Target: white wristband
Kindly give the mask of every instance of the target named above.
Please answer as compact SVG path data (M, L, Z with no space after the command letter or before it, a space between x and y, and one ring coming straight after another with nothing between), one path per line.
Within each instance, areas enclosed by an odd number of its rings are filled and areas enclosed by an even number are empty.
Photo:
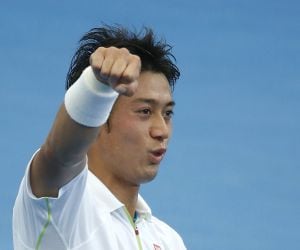
M108 86L98 81L95 76L90 65L83 72L79 78L68 90L65 95L64 101L67 112L73 120L80 124L84 125L88 127L98 127L106 122L115 101L118 96L118 93Z

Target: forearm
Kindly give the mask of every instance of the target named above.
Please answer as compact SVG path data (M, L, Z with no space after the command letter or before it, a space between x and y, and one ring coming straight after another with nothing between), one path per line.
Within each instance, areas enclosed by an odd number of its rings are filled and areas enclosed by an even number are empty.
M93 89L93 84L103 85L95 79L90 79L91 74L94 76L92 71L85 71L73 86L67 91L64 102L61 106L58 112L50 132L45 142L31 164L31 186L35 195L39 196L56 196L60 187L66 184L77 175L78 175L85 165L86 155L90 146L97 137L101 125L105 123L117 95L110 87L104 86Z
M55 121L49 134L44 144L41 149L45 153L47 154L49 158L54 160L63 167L69 167L83 160L90 145L95 139L99 131L99 127L89 127L82 125L77 122L73 120L67 112L64 104L62 104L57 114Z
M110 87L99 82L95 77L91 67L88 67L81 76L67 92L65 96L64 104L60 108L53 126L45 144L45 146L63 166L71 166L84 159L87 151L90 145L96 137L99 131L99 127L106 122L111 110L113 104L117 97L117 93Z
M90 57L90 66L83 72L78 80L70 87L65 96L64 102L59 111L49 134L45 142L33 160L30 170L31 186L34 194L38 196L53 196L57 195L59 188L66 184L77 175L78 175L85 165L86 154L90 146L97 137L101 126L105 123L109 115L113 105L119 93L123 95L129 96L133 95L138 85L137 79L139 77L141 66L140 58L131 54L125 49L119 49L114 47L106 48L100 47Z

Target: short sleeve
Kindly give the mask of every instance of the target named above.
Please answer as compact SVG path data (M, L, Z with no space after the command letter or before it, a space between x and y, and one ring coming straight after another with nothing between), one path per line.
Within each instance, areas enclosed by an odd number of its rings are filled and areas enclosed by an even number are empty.
M32 192L30 184L30 166L34 155L27 166L25 174L20 185L19 191L16 199L13 211L13 227L14 249L35 249L41 237L43 237L46 232L51 232L51 238L47 238L52 242L52 249L63 249L67 244L68 239L74 226L74 219L78 214L78 207L80 206L84 191L85 191L88 172L87 165L81 173L59 190L58 198L47 197L37 198Z

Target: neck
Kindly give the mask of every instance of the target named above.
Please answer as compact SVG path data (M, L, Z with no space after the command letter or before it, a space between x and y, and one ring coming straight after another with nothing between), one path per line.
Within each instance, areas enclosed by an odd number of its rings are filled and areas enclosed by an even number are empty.
M131 216L133 218L136 210L137 198L138 200L139 185L135 185L131 183L126 182L120 178L110 172L106 171L107 167L103 167L103 163L97 155L97 154L92 153L94 149L90 149L88 154L89 170L112 192L119 201L123 203Z

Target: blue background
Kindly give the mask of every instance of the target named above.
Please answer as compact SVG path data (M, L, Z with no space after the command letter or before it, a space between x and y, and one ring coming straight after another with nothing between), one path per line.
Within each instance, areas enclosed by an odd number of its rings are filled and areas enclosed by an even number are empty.
M70 60L77 46L77 42L84 32L104 22L109 24L118 23L130 27L151 26L173 46L182 75L174 92L176 103L174 122L174 133L168 154L161 167L161 172L155 181L144 186L141 191L156 215L175 227L184 239L188 249L225 250L247 250L262 249L267 250L300 249L300 70L300 2L291 0L239 0L203 0L101 1L92 0L82 1L34 0L24 1L2 0L0 6L0 92L1 132L0 151L1 155L0 196L0 250L12 249L11 222L13 204L25 167L33 152L40 146L47 134L64 95L65 78Z

